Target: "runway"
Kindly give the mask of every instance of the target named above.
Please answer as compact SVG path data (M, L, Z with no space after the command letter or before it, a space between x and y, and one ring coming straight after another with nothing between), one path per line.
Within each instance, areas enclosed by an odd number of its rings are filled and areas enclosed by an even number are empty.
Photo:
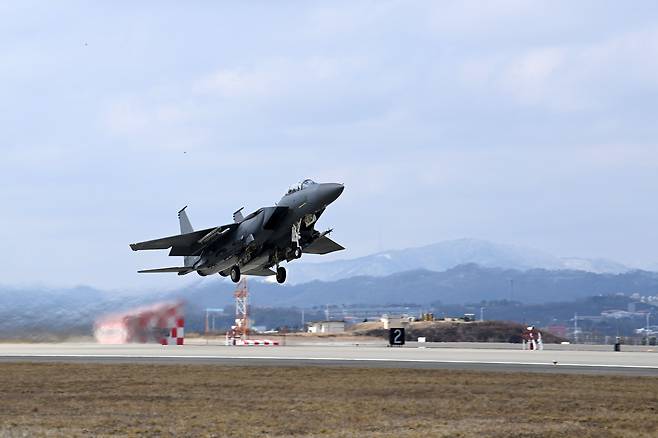
M649 351L616 352L610 351L528 351L504 349L452 348L387 347L382 345L301 345L266 347L237 347L218 345L203 345L165 346L150 344L104 345L91 343L36 343L32 344L0 344L0 362L26 362L132 363L247 365L245 366L342 366L470 370L489 371L641 375L658 376L658 353Z

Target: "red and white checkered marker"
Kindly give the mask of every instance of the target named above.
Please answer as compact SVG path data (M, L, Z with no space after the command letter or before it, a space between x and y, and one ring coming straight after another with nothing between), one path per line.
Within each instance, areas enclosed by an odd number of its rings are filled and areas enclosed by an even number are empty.
M98 320L95 325L94 333L98 343L109 344L142 343L153 342L165 345L182 345L184 340L183 302L162 302L150 306L136 308L119 314L109 315Z
M175 324L169 331L169 335L161 340L161 345L183 345L184 341L184 319L181 317L175 320Z
M235 345L250 346L278 346L279 342L278 341L266 340L238 340Z

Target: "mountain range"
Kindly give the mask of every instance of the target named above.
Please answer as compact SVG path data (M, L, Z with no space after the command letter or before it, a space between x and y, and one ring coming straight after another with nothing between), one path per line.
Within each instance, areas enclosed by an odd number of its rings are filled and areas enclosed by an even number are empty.
M283 286L266 281L250 280L251 304L259 308L293 306L309 308L333 304L337 305L366 304L378 305L412 303L430 307L445 304L477 303L483 300L512 300L530 304L572 300L590 296L621 293L625 294L658 295L658 273L630 269L618 263L598 259L560 258L537 250L470 239L460 239L417 248L384 252L351 260L339 260L322 263L293 263L289 264L291 282ZM33 330L89 332L94 320L101 315L163 300L183 299L187 302L188 314L198 318L206 307L232 307L232 296L235 286L229 279L213 276L174 290L165 290L128 294L83 287L53 289L38 287L30 288L0 287L0 333L20 334ZM178 279L173 275L172 284Z
M361 276L329 282L315 281L303 284L283 286L265 282L250 281L250 303L258 308L295 306L309 308L318 308L328 304L344 305L359 304L381 305L392 304L416 304L440 309L444 304L462 304L498 300L511 300L531 304L574 300L590 296L618 294L658 295L658 272L634 271L618 274L600 274L581 271L532 269L527 271L483 267L473 264L459 266L440 272L421 270L406 271L383 277ZM197 285L174 291L125 296L89 288L80 288L55 290L37 289L28 290L0 288L0 333L16 335L31 330L46 330L54 333L73 329L81 333L89 333L94 320L101 315L163 300L182 299L186 301L188 318L201 318L205 307L226 307L230 313L235 285L226 279L215 276Z
M471 263L439 272L420 269L396 273L383 277L359 276L328 282L318 281L281 287L270 283L251 281L250 286L252 304L259 306L294 306L307 307L328 304L393 304L412 303L424 305L435 303L472 303L484 300L512 300L532 304L560 301L567 301L597 295L622 294L658 295L658 273L643 271L631 271L619 274L600 274L582 271L533 269L524 271L498 268L486 268ZM219 297L229 297L234 285L217 281L214 285L210 283L181 292L190 302L204 303Z
M558 257L543 251L519 246L501 244L479 239L460 239L445 241L421 247L382 252L358 258L315 263L293 263L289 265L289 282L299 284L315 280L330 281L359 276L367 276L380 277L416 269L423 269L433 271L443 271L465 264L475 264L484 267L522 270L535 269L558 270L568 269L597 273L618 273L629 272L630 268L620 263L604 259L592 259L572 257Z

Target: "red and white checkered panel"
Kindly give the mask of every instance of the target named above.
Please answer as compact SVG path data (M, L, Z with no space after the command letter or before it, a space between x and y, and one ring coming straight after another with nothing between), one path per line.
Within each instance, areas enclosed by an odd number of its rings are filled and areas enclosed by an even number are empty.
M140 343L154 342L166 345L183 345L184 335L183 302L165 302L146 307L137 308L123 313L102 318L96 322L94 333L98 342L107 344Z
M168 336L161 339L162 345L183 345L184 341L184 318L180 317L173 320L174 326L169 331Z
M252 346L275 346L279 345L279 341L265 340L238 340L235 345Z

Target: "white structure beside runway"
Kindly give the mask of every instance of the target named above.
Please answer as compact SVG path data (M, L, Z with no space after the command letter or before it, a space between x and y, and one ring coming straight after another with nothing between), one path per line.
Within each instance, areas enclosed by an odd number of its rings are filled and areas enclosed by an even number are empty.
M345 330L345 321L319 321L317 322L313 322L308 324L308 333L316 333L314 334L323 333L343 333Z

